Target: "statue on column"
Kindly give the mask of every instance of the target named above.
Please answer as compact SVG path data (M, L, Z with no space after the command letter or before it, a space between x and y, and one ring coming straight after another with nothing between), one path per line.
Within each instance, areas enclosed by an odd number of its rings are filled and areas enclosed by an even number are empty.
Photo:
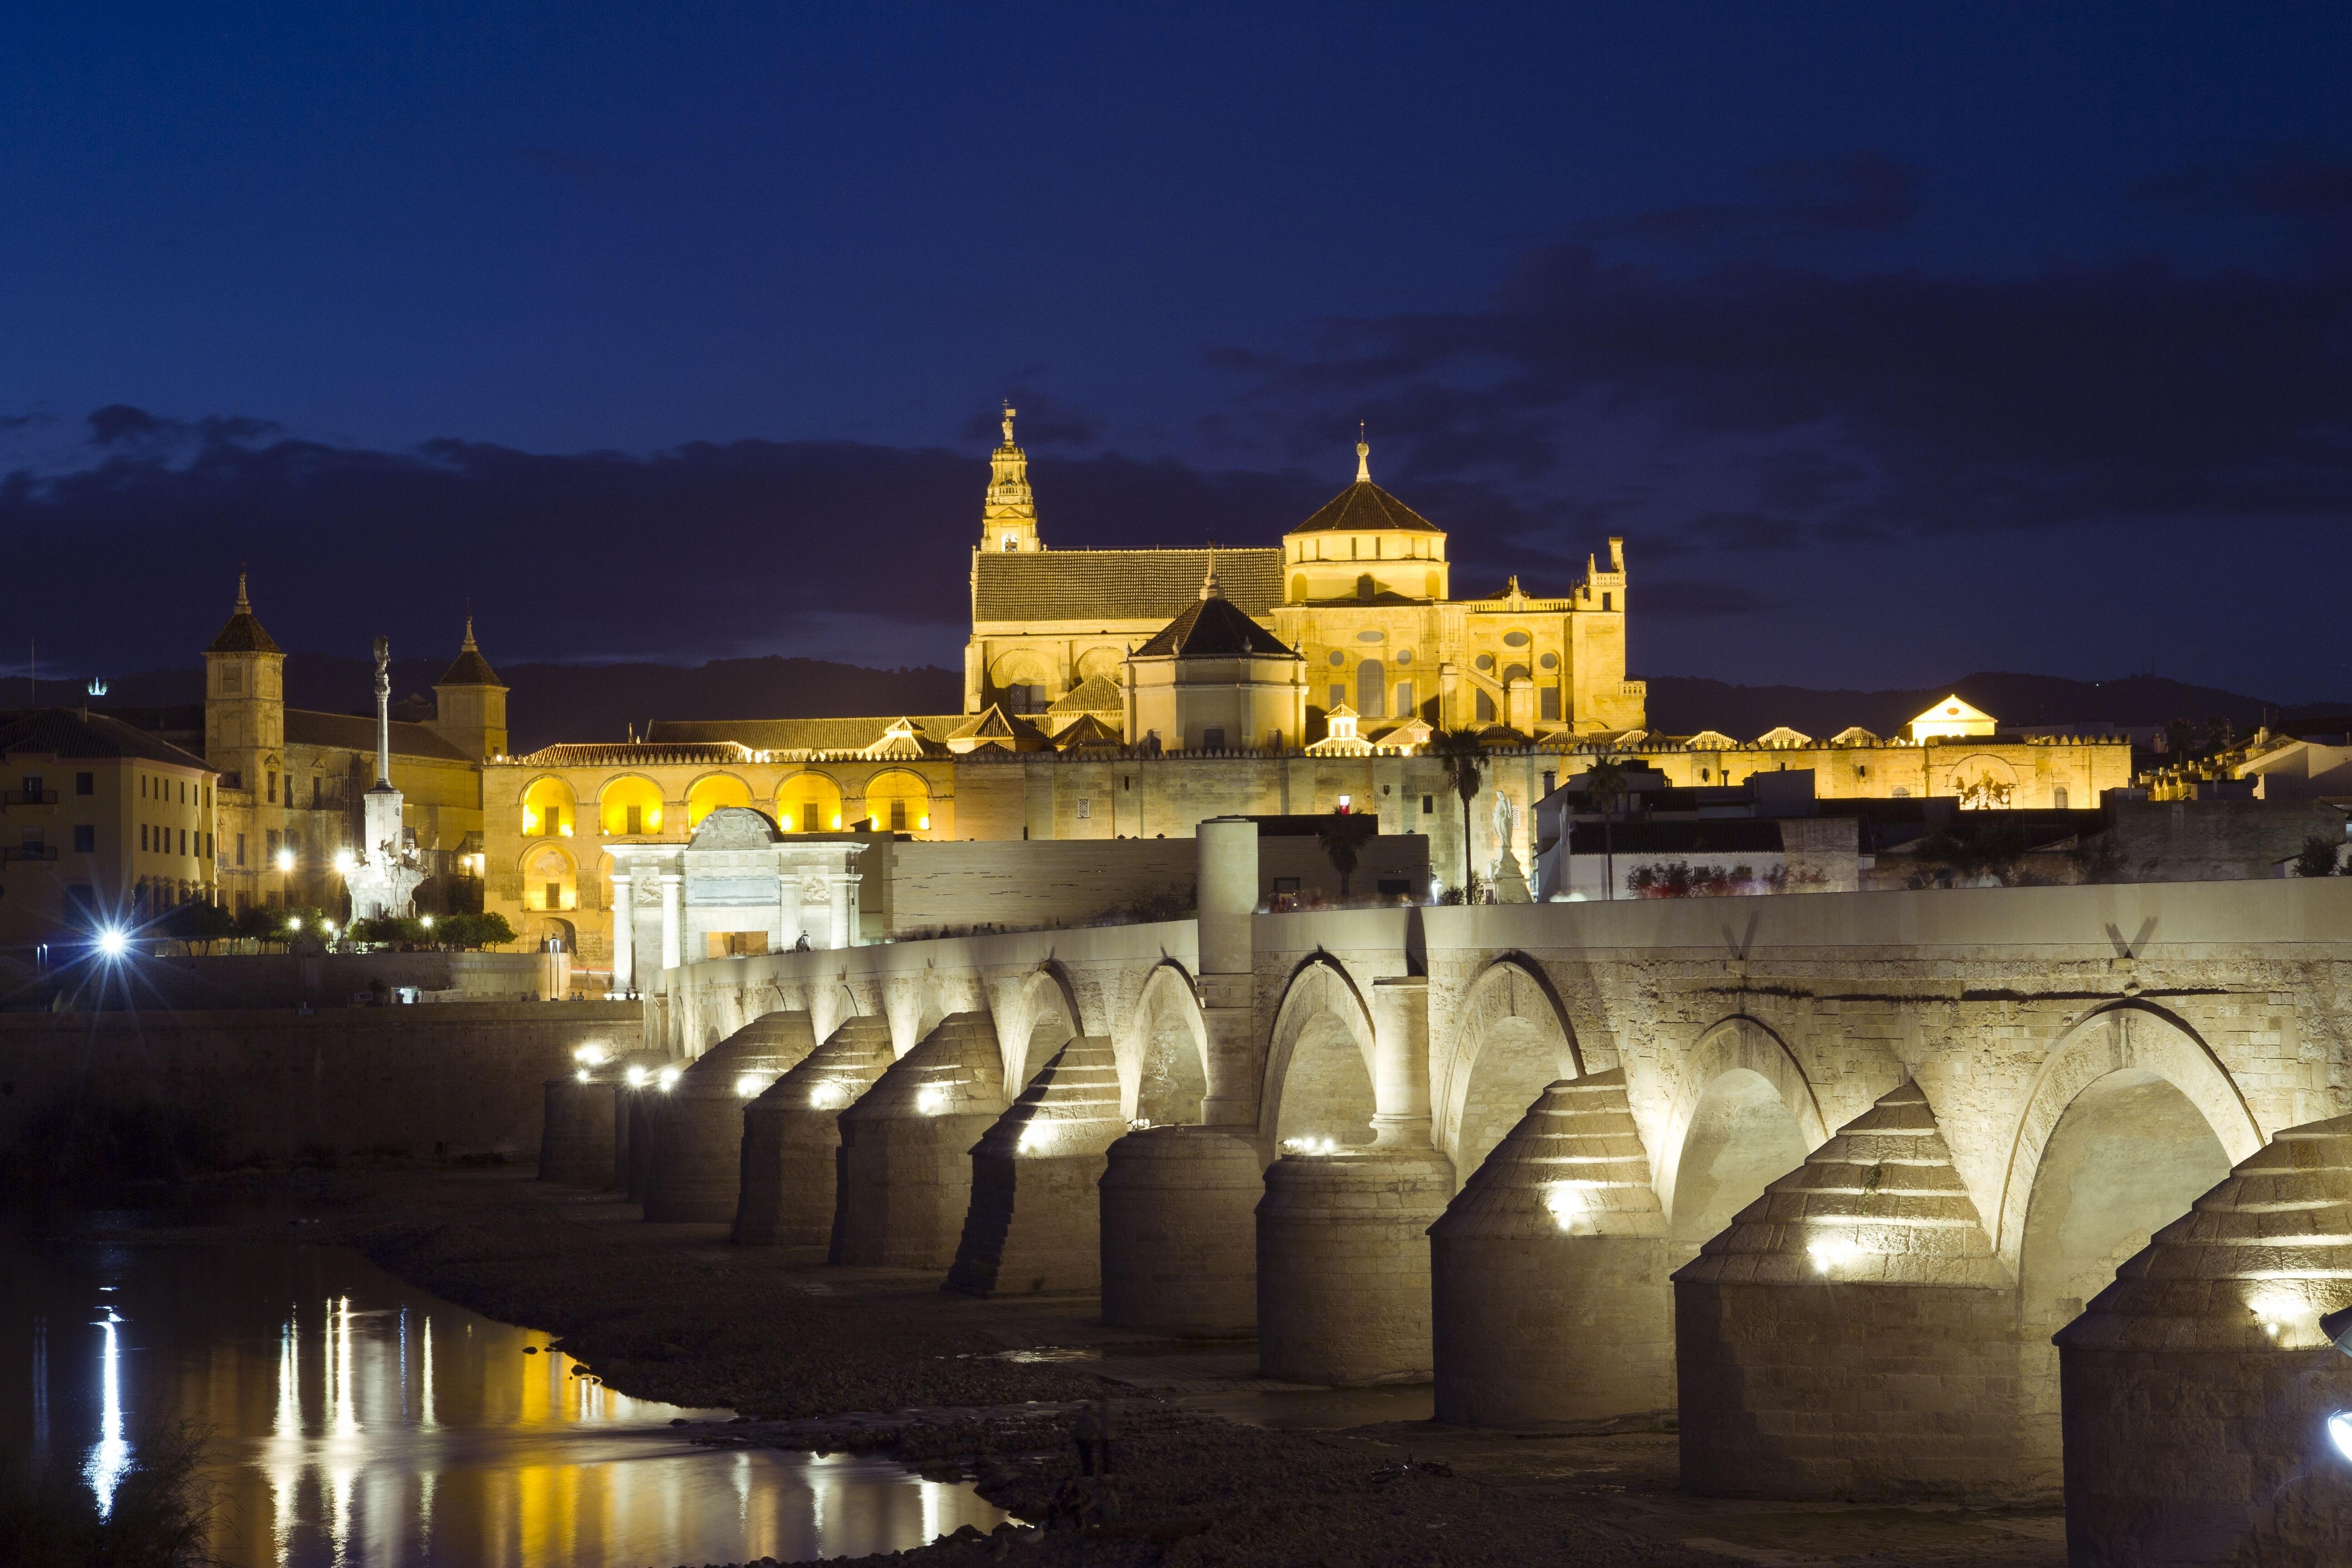
M379 637L374 642L378 737L376 782L363 798L363 842L345 881L352 897L353 922L384 916L405 918L414 913L414 895L425 876L415 853L407 848L403 825L403 796L390 780L389 710L389 641Z
M1532 894L1514 850L1517 810L1511 797L1498 789L1496 793L1492 811L1496 854L1489 871L1488 881L1496 902L1508 904L1532 902Z

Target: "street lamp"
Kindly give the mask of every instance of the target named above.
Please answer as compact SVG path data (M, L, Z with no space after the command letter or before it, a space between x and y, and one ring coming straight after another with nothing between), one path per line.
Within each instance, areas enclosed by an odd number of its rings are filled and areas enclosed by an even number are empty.
M279 847L276 858L276 868L282 873L290 873L296 867L296 855L289 846Z
M356 861L352 852L347 848L337 849L333 858L333 867L339 874L348 877L354 868Z

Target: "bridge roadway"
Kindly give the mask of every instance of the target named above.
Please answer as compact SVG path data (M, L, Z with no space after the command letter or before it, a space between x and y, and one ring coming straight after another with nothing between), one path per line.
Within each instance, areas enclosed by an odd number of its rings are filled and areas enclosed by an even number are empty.
M1335 1384L1436 1377L1441 1418L1491 1425L1621 1416L1680 1405L1687 1486L1762 1494L2025 1496L2061 1486L2058 1330L2080 1315L2125 1262L2281 1131L2352 1112L2352 879L2078 887L1260 914L1251 826L1202 824L1198 920L716 960L670 971L647 1004L647 1040L694 1058L771 1013L806 1013L814 1041L887 1024L892 1062L835 1089L812 1064L752 1103L844 1114L793 1118L791 1138L839 1140L838 1187L744 1165L745 1190L833 1231L836 1257L938 1267L966 1289L1101 1289L1108 1320L1171 1331L1257 1331L1268 1375Z

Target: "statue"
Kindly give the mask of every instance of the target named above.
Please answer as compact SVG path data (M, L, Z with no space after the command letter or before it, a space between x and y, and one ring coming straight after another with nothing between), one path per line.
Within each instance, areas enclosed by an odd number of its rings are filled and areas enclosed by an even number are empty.
M373 642L378 727L377 780L363 798L363 833L360 854L345 876L352 900L352 919L354 922L383 916L405 918L414 913L414 894L426 875L405 844L403 825L403 795L391 783L389 770L389 640L380 637Z
M1511 796L1498 789L1495 794L1492 812L1496 854L1488 872L1488 884L1497 903L1528 903L1534 901L1523 870L1514 852L1517 809Z

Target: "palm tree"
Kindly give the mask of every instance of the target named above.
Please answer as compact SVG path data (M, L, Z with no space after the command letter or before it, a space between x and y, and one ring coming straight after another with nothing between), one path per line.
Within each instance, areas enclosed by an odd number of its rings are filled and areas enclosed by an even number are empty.
M1601 812L1604 835L1604 870L1605 898L1614 900L1613 844L1611 829L1613 811L1628 792L1629 783L1625 764L1605 754L1589 768L1585 775L1585 795Z
M1378 833L1377 816L1337 810L1318 827L1318 843L1339 877L1339 896L1343 901L1349 896L1349 879L1357 866L1362 846Z
M1449 786L1459 796L1463 810L1464 865L1463 890L1465 902L1475 902L1475 879L1472 853L1471 805L1482 789L1485 748L1477 730L1464 727L1439 734L1431 748L1444 763Z

